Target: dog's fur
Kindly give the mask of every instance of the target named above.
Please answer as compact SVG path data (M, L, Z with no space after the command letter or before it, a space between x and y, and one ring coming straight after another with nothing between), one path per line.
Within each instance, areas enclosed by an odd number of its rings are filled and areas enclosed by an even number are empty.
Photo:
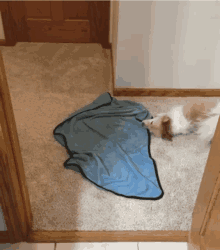
M174 106L168 113L164 113L158 114L155 118L142 121L152 133L157 137L161 137L168 140L172 141L173 135L183 134L187 134L193 131L197 133L200 139L207 142L211 141L214 135L220 113L220 101L212 102L190 102L185 105L179 106Z

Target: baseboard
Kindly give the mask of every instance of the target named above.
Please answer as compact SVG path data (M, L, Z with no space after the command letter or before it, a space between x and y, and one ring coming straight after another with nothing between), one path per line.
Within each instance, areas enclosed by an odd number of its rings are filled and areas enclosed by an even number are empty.
M55 242L60 243L83 242L159 242L188 242L188 238L189 232L187 231L31 231L27 238L27 243L50 243Z
M9 231L0 231L0 244L6 243L10 243L10 238L8 232Z
M161 96L180 97L196 97L194 96L203 97L219 97L220 95L220 89L180 89L166 88L162 89L156 88L135 88L129 87L131 88L114 88L113 93L114 96Z

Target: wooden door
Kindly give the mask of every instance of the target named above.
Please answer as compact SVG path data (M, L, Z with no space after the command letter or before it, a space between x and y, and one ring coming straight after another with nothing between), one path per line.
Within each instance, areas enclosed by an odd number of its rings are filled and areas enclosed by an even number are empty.
M193 214L192 221L192 225L189 235L188 250L220 250L220 119L219 119L214 138L211 146L209 155L197 198Z
M109 39L110 15L110 1L11 1L13 2L8 2L16 32L17 41L22 42L40 42L63 43L101 43L104 48L110 48Z
M26 14L26 21L28 29L29 42L79 42L83 43L86 42L90 42L90 24L89 20L88 13L89 2L79 1L81 2L70 1L72 2L66 1L52 1L45 1L41 2L37 1L30 1L24 3Z

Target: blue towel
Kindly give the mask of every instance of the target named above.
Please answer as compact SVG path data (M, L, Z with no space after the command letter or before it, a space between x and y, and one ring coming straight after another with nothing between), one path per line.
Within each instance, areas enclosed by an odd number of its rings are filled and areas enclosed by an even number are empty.
M104 93L90 104L75 112L67 119L56 127L53 132L55 139L63 146L67 149L70 157L64 164L65 168L81 173L83 177L95 184L100 188L114 193L114 194L129 198L156 200L161 199L164 193L160 184L155 162L150 155L150 144L149 131L142 125L142 121L152 117L149 111L142 105L137 102L117 100L108 93Z

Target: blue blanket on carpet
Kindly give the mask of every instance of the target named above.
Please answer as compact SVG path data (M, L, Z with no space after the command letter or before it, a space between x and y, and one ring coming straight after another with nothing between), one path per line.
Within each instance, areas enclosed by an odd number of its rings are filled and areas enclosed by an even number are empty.
M120 101L113 97L108 93L104 93L91 103L74 113L67 119L56 127L53 132L55 139L68 150L70 157L64 164L65 168L73 170L82 174L87 179L102 189L107 190L119 195L130 198L157 200L162 198L164 193L160 184L155 162L150 155L150 148L149 131L142 125L142 121L152 117L149 112L144 106L138 103L130 101Z

